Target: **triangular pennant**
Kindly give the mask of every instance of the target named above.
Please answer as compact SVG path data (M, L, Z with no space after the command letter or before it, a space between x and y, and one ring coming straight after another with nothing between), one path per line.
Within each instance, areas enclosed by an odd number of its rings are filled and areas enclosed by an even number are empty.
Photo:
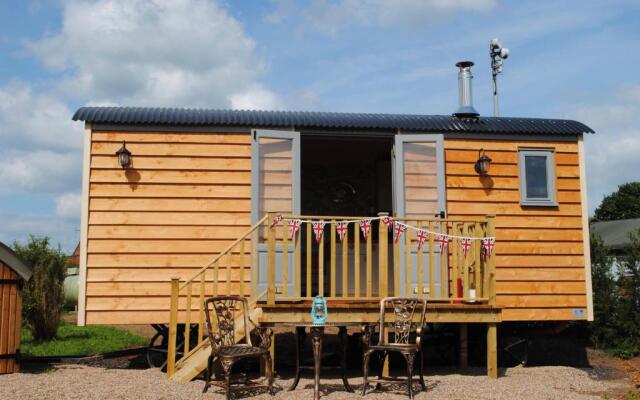
M293 240L301 225L302 221L298 219L294 220L289 220L288 223L288 230L290 239Z
M274 228L277 225L283 220L283 216L281 213L277 213L271 225L270 224L270 228Z
M472 239L470 238L462 238L460 241L460 245L462 249L464 257L465 255L465 258L467 254L471 247L472 243Z
M312 221L312 230L313 228L315 238L318 243L321 239L324 231L325 222L323 221Z
M336 230L339 237L340 242L342 242L347 234L348 230L348 223L346 222L336 222Z
M366 241L370 232L371 226L371 219L365 219L360 221L360 229L364 238L365 242Z
M407 228L406 225L396 222L395 221L394 228L394 243L397 243L402 236L406 231Z
M483 247L485 256L491 256L495 246L495 238L484 238L483 240L482 238Z
M393 218L389 216L386 216L382 218L383 223L385 224L388 229L392 229L394 222Z
M438 235L437 240L439 243L440 252L443 253L447 250L448 244L450 240L448 236L442 235Z
M428 238L429 237L429 233L425 230L421 229L418 229L416 234L417 236L417 245L418 251L419 251L424 243Z

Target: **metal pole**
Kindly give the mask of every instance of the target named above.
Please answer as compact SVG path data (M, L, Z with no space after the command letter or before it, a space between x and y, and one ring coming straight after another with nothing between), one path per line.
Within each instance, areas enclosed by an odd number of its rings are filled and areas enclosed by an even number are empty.
M497 92L497 75L493 74L493 103L494 117L498 117L499 115L498 90Z

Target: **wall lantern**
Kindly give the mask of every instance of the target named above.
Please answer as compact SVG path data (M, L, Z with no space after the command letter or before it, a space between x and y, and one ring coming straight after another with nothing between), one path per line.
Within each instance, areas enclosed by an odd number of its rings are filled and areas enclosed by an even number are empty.
M486 176L488 173L490 168L490 164L492 161L492 159L488 157L485 153L484 149L480 149L479 153L479 157L475 164L475 170L478 174L482 176Z
M123 141L122 147L115 153L118 157L118 161L120 165L123 169L125 169L130 166L131 162L131 153L126 147L126 143Z

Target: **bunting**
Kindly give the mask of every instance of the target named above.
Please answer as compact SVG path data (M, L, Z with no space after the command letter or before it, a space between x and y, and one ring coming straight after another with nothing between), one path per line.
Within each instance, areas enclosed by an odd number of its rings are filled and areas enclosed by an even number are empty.
M469 250L470 250L472 243L472 242L471 238L462 238L460 241L460 245L462 249L464 257L466 257Z
M301 225L302 221L298 219L294 219L296 220L289 220L288 223L288 229L289 235L291 240L293 240Z
M423 229L418 229L416 234L417 236L417 247L419 252L421 248L425 241L428 239L429 235L427 231Z
M482 241L485 256L491 256L492 253L494 249L495 243L495 238L483 238Z
M389 216L384 216L382 219L383 223L386 225L387 229L392 229L394 222L393 218Z
M440 252L442 253L446 252L450 238L448 237L449 236L441 235L442 234L438 235L437 240L439 243Z
M318 243L321 239L324 231L325 222L323 221L312 221L312 230L313 228L315 238Z
M407 228L406 225L402 224L396 222L394 225L394 243L398 243L398 242L402 236L406 231Z
M336 222L336 230L340 241L341 243L344 239L348 231L348 223L346 222Z
M270 226L271 229L275 227L277 225L283 220L283 216L281 213L277 213L275 216L273 221L271 225Z
M371 219L365 219L360 221L360 229L362 233L364 240L366 241L370 232L371 226Z

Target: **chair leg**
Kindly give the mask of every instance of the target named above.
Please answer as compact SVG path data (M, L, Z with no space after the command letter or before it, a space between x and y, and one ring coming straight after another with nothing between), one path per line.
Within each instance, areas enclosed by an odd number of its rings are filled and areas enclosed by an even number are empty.
M206 393L211 385L211 376L212 372L213 356L209 356L207 364L207 368L205 372L205 385L202 393Z
M378 380L379 380L383 379L384 367L385 362L387 358L388 354L385 350L380 353L381 354L380 358L380 362L378 374ZM381 390L381 384L379 381L377 384L376 382L375 390Z
M225 389L226 399L229 400L231 399L231 392L230 394L231 386L231 382L230 380L231 376L231 372L234 361L230 360L222 360L222 365L225 377Z
M422 349L419 354L420 366L419 370L420 378L420 383L423 391L427 391L427 387L424 378L424 370L423 372L424 366L424 355Z
M413 372L414 356L416 356L412 353L405 353L403 354L407 364L407 376L408 392L410 400L414 399L413 398Z
M362 395L363 397L366 393L366 392L368 385L369 362L371 352L367 351L365 351L363 355L363 384Z
M273 362L270 353L266 353L264 356L265 363L266 369L265 374L266 372L266 377L268 384L268 390L271 395L274 395L275 393L273 386L274 381Z

